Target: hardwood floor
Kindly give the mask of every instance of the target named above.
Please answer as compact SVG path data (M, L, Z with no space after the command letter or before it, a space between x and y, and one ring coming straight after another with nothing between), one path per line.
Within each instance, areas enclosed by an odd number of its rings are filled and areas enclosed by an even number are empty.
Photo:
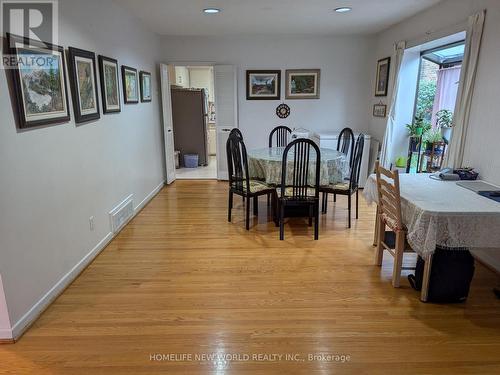
M497 283L496 275L478 265L469 299L465 304L448 305L422 304L418 293L410 288L404 271L400 290L391 286L392 257L386 255L382 270L374 265L373 231L374 209L361 201L360 218L349 231L346 227L346 200L339 196L336 205L330 202L327 216L322 215L319 241L313 241L313 229L298 218L286 224L285 241L278 241L278 229L266 216L265 198L261 199L259 218L248 233L244 228L244 216L240 199L235 199L232 224L227 222L227 184L213 181L178 181L163 190L119 235L39 319L15 345L0 345L0 374L135 374L400 374L500 374L500 303L490 291ZM234 360L196 361L195 354L235 355ZM343 363L340 358L308 357L317 354L349 355ZM405 259L405 266L411 266L415 259L411 256ZM181 354L192 355L192 360L182 361Z

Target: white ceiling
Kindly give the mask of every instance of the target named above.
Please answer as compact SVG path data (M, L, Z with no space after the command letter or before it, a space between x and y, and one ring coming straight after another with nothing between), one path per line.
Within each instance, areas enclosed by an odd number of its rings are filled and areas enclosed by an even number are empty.
M115 2L124 6L140 19L153 31L161 35L206 36L274 34L301 34L322 35L345 34L368 34L378 32L440 2L442 0L115 0ZM220 14L206 15L201 11L207 7L215 7L223 9ZM333 9L342 6L349 6L353 8L352 12L342 14L334 13Z

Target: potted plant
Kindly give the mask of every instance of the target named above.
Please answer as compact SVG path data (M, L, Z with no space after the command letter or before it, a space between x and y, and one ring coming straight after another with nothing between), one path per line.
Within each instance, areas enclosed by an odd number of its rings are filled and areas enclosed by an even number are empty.
M436 113L437 118L436 125L441 129L441 133L447 144L449 142L453 125L453 112L449 110L445 109L441 110Z
M426 149L427 151L431 151L434 143L441 142L443 141L443 137L439 128L435 128L428 131L424 134L423 138L423 142L427 143L426 144Z
M411 147L411 151L414 152L418 151L418 147L420 139L419 138L424 134L431 128L430 124L425 122L423 116L417 114L413 123L406 125L410 138Z

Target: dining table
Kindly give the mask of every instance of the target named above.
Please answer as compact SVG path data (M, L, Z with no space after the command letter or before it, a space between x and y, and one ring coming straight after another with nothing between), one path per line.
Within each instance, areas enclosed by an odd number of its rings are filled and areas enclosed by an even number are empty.
M281 184L282 172L282 163L285 147L269 147L267 148L250 149L248 152L248 160L249 174L251 178L263 181L270 185L277 186ZM346 155L340 151L324 148L320 148L320 185L325 186L331 184L341 183L348 179L350 172L349 161ZM293 175L293 149L288 153L287 170L287 184L291 186ZM314 181L315 168L311 167L309 168L310 180ZM315 164L312 161L313 157L311 155L311 165Z
M400 187L402 218L407 230L407 239L413 250L425 260L424 278L421 294L421 301L427 301L433 254L438 247L445 250L471 250L479 248L483 249L488 248L500 250L500 203L481 195L474 191L461 186L455 181L449 181L441 180L432 174L421 173L417 174L400 174ZM364 196L368 203L377 203L378 199L376 176L371 174L368 179L363 192Z

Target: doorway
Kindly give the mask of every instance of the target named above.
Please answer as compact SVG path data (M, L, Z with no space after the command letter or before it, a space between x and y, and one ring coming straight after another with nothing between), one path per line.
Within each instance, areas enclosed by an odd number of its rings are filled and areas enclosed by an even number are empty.
M217 179L217 154L216 117L214 79L214 71L212 66L170 65L170 76L175 78L171 83L172 116L174 136L174 144L176 163L176 179Z
M237 68L232 65L226 65L191 63L174 63L172 64L160 64L165 155L166 183L171 184L176 178L185 179L209 179L228 180L228 173L226 155L226 142L232 128L238 128L237 85ZM181 115L174 113L178 108ZM176 137L176 133L180 133L180 137Z

